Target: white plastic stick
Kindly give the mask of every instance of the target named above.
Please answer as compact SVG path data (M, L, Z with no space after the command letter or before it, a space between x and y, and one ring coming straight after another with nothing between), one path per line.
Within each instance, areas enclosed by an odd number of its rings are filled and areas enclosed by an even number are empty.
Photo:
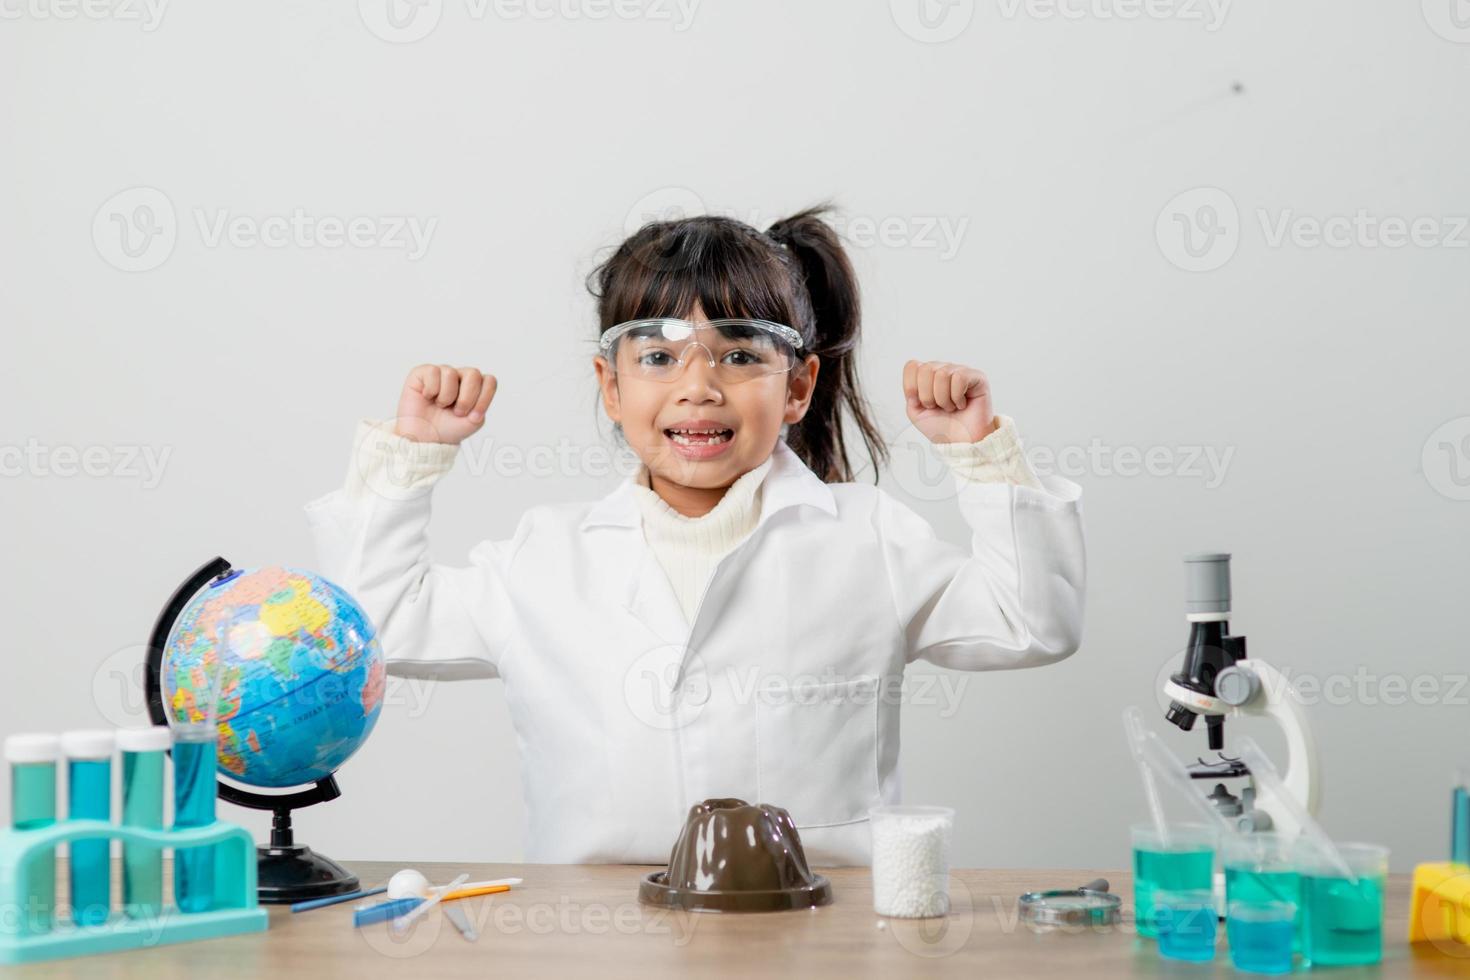
M1279 773L1259 746L1250 737L1242 737L1236 740L1236 749L1251 775L1273 795L1298 823L1302 833L1321 849L1338 872L1356 886L1358 878L1328 835L1302 804L1286 787Z
M430 909L438 905L445 894L461 886L469 877L468 873L463 873L446 887L444 891L439 891L425 899L422 903L403 916L393 921L393 930L397 933L405 932L412 923L423 916Z

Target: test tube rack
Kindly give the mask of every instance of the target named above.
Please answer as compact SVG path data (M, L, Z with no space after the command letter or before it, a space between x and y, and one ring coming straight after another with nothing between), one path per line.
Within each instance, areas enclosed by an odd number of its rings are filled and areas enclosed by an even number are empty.
M219 821L200 828L156 830L112 824L104 820L61 820L47 828L0 831L0 964L20 964L60 958L121 951L267 930L268 912L259 906L256 891L257 855L252 835L242 827ZM130 917L115 913L103 925L76 925L54 917L50 930L26 935L22 931L22 910L26 904L25 885L30 864L70 841L99 838L124 841L124 845L176 849L210 845L214 847L214 892L209 911L188 912L166 905L154 916Z

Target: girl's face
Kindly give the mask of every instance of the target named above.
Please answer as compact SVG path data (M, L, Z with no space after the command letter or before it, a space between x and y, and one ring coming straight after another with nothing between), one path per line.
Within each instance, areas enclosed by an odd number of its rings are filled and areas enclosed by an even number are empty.
M817 373L818 358L811 354L791 372L761 376L735 384L722 383L705 359L695 354L671 382L649 380L627 373L617 374L601 356L594 363L606 414L622 427L624 437L657 482L661 480L692 489L723 489L765 461L775 447L782 425L799 422L809 407ZM707 319L698 304L685 318L697 323Z

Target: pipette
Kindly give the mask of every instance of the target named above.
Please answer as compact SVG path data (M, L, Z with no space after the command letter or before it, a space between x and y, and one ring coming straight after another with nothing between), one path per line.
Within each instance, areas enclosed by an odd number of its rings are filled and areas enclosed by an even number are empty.
M468 873L463 873L445 887L443 891L437 891L408 913L394 921L391 927L395 934L403 933L418 919L441 902L445 895L453 891L465 883L469 877Z
M1196 789L1185 763L1176 756L1155 732L1145 731L1140 744L1140 750L1147 765L1157 773L1161 773L1171 785L1189 800L1196 809L1223 832L1228 834L1237 832L1237 828Z
M1266 755L1249 736L1236 739L1236 748L1242 761L1259 787L1274 797L1299 825L1302 834L1324 853L1336 871L1356 886L1358 878L1328 835L1296 797L1287 789L1279 773Z
M1136 706L1130 706L1123 711L1123 720L1131 751L1142 781L1146 798L1155 829L1162 843L1167 846L1169 839L1167 824L1154 776L1143 755L1144 736L1148 733L1145 728L1141 710Z

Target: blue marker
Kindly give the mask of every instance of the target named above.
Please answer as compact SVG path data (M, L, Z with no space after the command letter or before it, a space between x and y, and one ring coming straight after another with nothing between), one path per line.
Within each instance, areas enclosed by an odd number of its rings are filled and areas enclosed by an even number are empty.
M402 898L355 910L353 923L355 928L397 918L410 912L425 900L420 898Z
M316 899L303 901L292 904L290 908L293 913L297 913L330 906L357 899L369 897L387 892L387 886L381 886L376 888Z

